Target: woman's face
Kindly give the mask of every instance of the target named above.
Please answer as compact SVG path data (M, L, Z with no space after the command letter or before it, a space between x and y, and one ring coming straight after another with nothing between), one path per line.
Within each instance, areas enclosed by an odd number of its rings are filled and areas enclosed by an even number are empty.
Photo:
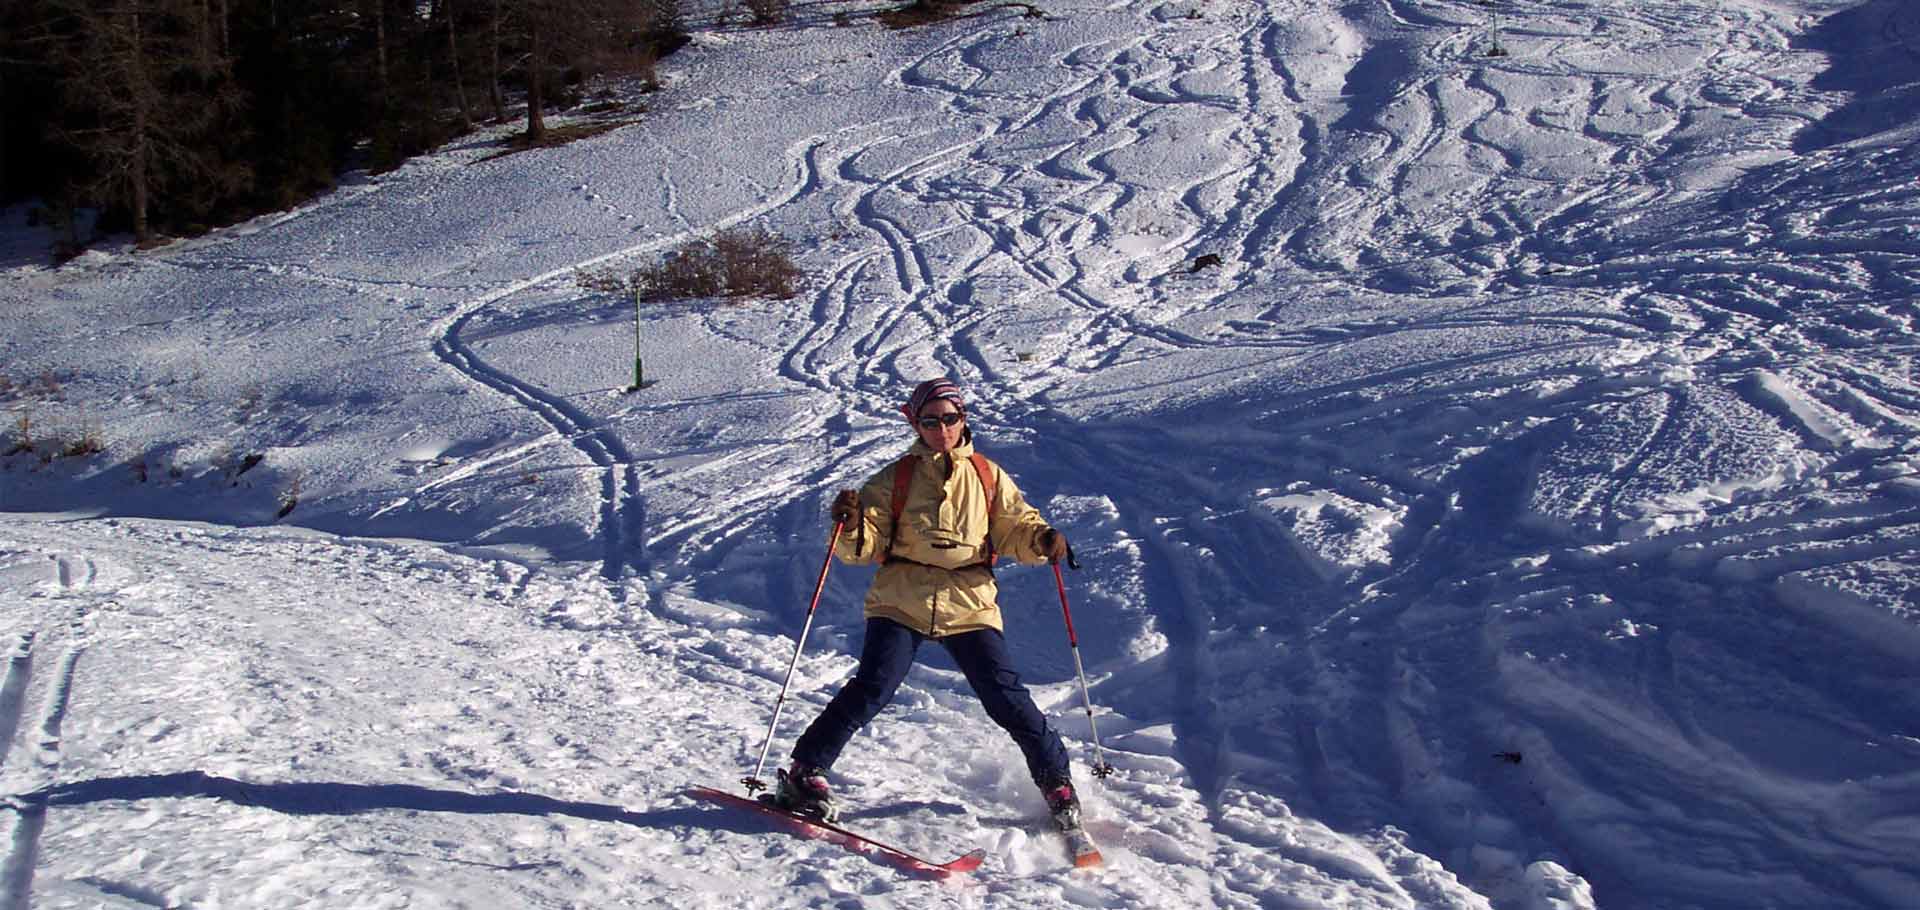
M965 416L951 401L944 399L934 399L922 408L915 424L921 439L936 452L948 452L959 444L965 427Z

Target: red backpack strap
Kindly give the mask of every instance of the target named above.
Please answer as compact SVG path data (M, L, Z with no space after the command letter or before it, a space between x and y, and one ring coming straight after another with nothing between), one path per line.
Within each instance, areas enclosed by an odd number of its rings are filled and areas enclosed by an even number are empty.
M910 487L919 459L917 455L909 453L896 462L891 504L892 525L889 531L889 539L886 552L890 560L894 543L897 539L898 524L905 507Z
M996 488L994 467L987 457L975 451L970 458L981 482L985 494L987 507L986 562L989 569L998 558L992 539L992 524L996 514Z
M896 464L891 503L891 515L896 525L904 510L909 491L919 458L914 454L909 454L902 457Z

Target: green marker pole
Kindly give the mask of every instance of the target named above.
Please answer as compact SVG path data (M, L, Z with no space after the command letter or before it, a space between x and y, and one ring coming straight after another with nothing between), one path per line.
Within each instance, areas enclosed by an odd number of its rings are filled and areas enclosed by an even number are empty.
M647 383L647 376L639 364L639 293L634 291L634 392L639 392L639 388Z

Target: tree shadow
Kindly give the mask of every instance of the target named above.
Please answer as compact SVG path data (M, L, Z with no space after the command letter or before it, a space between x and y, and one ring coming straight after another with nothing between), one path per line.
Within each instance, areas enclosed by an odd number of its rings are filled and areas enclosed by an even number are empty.
M1801 130L1792 143L1796 153L1811 152L1914 123L1913 111L1920 108L1920 8L1910 0L1870 0L1864 4L1827 16L1794 43L1797 48L1823 52L1829 56L1830 66L1810 83L1815 90L1851 92L1852 100Z

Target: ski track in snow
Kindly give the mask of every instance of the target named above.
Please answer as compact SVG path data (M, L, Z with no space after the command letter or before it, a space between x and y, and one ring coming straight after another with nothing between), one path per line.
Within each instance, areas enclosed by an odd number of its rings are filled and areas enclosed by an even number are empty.
M85 622L51 609L21 627L0 694L0 730L38 745L2 752L14 818L3 900L26 907L63 814L199 796L247 831L321 838L330 868L368 870L377 859L413 883L444 869L477 895L511 871L518 900L556 906L581 883L641 875L648 894L688 898L753 879L751 907L818 896L892 904L1497 907L1788 905L1891 908L1920 884L1911 669L1920 652L1912 606L1920 544L1913 440L1920 421L1911 140L1792 150L1828 100L1794 11L1750 3L1502 7L1457 1L1346 6L1270 0L1248 4L1138 2L1031 23L1010 9L903 35L910 49L868 75L896 95L877 116L785 141L780 168L733 172L738 205L707 204L664 163L691 153L647 136L665 229L512 279L372 280L272 258L203 251L173 262L207 280L291 280L353 296L426 295L444 302L423 336L439 365L500 396L535 428L443 459L384 498L373 519L437 507L509 473L548 474L555 442L587 461L599 587L476 549L415 572L415 548L189 535L211 558L300 550L316 569L416 592L430 616L402 619L336 594L355 625L399 636L430 678L502 713L538 703L530 732L504 733L454 695L396 723L416 737L355 733L316 751L325 771L355 773L333 750L405 769L405 781L327 784L302 767L167 766L60 775L71 694L93 692ZM897 883L874 863L691 808L663 778L631 778L636 765L726 787L757 750L824 539L820 504L899 454L901 390L938 371L967 385L983 446L1073 538L1090 570L1070 576L1114 779L1083 783L1111 869L1071 878L1039 829L1034 796L955 673L933 654L838 770L858 806L849 822L945 856L964 838L994 853L979 882L946 892ZM787 311L749 317L719 307L642 316L657 331L684 321L765 365L764 385L580 398L507 338L541 332L575 271L634 264L690 238L761 222L807 231L813 285ZM1003 579L1017 653L1082 769L1090 754L1047 578L1017 569ZM862 572L837 568L776 743L776 758L852 666ZM37 603L107 602L86 534L10 523L0 545L54 554ZM171 906L180 885L139 866L57 861L63 896ZM255 661L269 716L324 690L381 718L417 707ZM390 818L356 834L310 802L325 794L358 807L452 815L465 837L423 835ZM436 653L435 634L460 634L415 573L470 593L495 638ZM314 635L325 611L247 586L289 612L287 631ZM944 795L919 788L924 754L949 756ZM113 531L164 561L152 527Z
M20 633L0 690L0 767L0 779L6 780L9 794L36 789L23 782L49 783L56 778L62 761L63 729L67 719L77 671L88 642L92 607L89 589L99 580L99 567L92 558L61 553L48 555L51 564L47 586L64 624ZM11 831L4 860L0 860L0 907L30 908L35 868L39 861L48 812L45 802L17 796L8 799ZM51 644L55 661L41 688L39 711L28 717L29 692L36 680L33 670L36 650L46 651ZM27 721L25 751L12 748L23 721Z
M792 189L763 206L735 213L702 228L656 239L570 264L485 294L458 308L446 320L434 347L435 353L451 367L479 383L496 390L528 408L603 471L600 526L607 553L602 572L614 587L615 602L626 601L625 581L632 570L645 571L644 554L646 526L637 465L620 436L560 397L482 361L461 339L462 330L491 305L525 291L608 263L624 261L728 228L780 207L811 185L811 149L794 154L797 176Z
M1009 235L991 203L1004 187L1043 177L1113 190L1113 172L1101 170L1101 156L1121 155L1152 133L1153 107L1123 115L1097 111L1097 100L1122 94L1163 104L1214 105L1217 101L1167 86L1143 92L1148 73L1189 73L1166 60L1126 60L1130 53L1163 51L1140 38L1084 44L1061 57L1068 64L1093 63L1105 76L1069 84L1066 93L1017 101L1033 106L1007 114L980 110L995 73L983 63L998 35L963 36L897 71L902 85L949 98L944 107L972 116L958 141L871 177L850 164L837 173L858 187L850 213L880 240L881 259L844 260L820 300L817 334L828 327L844 332L857 326L844 305L877 297L902 301L874 330L863 327L842 346L884 365L904 361L955 365L1018 434L1057 440L1085 428L1039 424L1043 412L1015 404L1032 393L1006 378L1005 357L986 356L974 328L986 324L975 296L982 274L1017 262L1028 294L1050 295L1077 310L1080 326L1059 347L1076 353L1054 365L1084 372L1121 363L1121 348L1147 340L1167 352L1219 346L1306 348L1364 344L1410 335L1532 325L1546 339L1563 339L1477 359L1439 360L1404 370L1409 383L1427 387L1389 408L1274 421L1249 442L1285 451L1288 426L1335 432L1403 416L1427 403L1442 412L1459 403L1502 398L1530 387L1552 389L1536 418L1579 427L1596 409L1665 401L1648 435L1576 501L1587 505L1567 516L1612 536L1628 537L1618 554L1600 555L1598 567L1658 561L1666 552L1690 557L1704 542L1681 527L1693 521L1684 513L1646 525L1629 508L1647 493L1632 489L1650 460L1669 459L1690 432L1687 411L1750 405L1777 412L1819 448L1872 450L1871 437L1755 363L1779 362L1783 353L1756 333L1735 335L1765 346L1716 354L1689 350L1688 335L1670 330L1726 322L1726 285L1711 282L1718 266L1660 274L1598 268L1593 280L1559 278L1563 268L1584 266L1581 242L1541 245L1537 238L1576 237L1608 214L1594 204L1606 198L1631 198L1638 206L1683 206L1698 188L1633 176L1647 156L1664 154L1661 129L1568 185L1558 165L1531 155L1528 133L1572 133L1603 143L1619 135L1605 124L1614 98L1656 100L1645 116L1687 123L1680 99L1728 90L1727 59L1668 75L1588 82L1586 108L1541 109L1549 93L1580 92L1582 76L1549 62L1546 49L1497 68L1470 64L1475 43L1464 29L1429 45L1432 21L1394 9L1405 43L1376 43L1345 77L1380 87L1334 102L1297 126L1262 118L1260 95L1283 95L1311 108L1318 99L1296 84L1272 87L1278 15L1262 10L1236 41L1246 96L1227 104L1251 121L1236 135L1249 150L1243 159L1259 162L1229 198L1273 200L1267 209L1230 208L1218 221L1242 226L1244 259L1257 265L1268 248L1288 249L1311 281L1404 292L1430 286L1444 296L1430 317L1283 329L1290 314L1269 312L1217 340L1167 326L1180 320L1174 293L1150 295L1100 282L1075 251L1088 249L1113 233L1139 189L1064 195L1065 229L1043 230L1049 212L1022 213L1021 233ZM1473 844L1491 833L1540 823L1534 812L1462 827L1438 817L1455 798L1455 786L1499 792L1506 786L1471 768L1486 747L1458 743L1451 755L1438 754L1426 718L1472 716L1475 697L1500 701L1503 691L1463 688L1440 703L1417 681L1461 660L1501 665L1502 654L1438 651L1424 666L1357 651L1367 636L1303 622L1281 640L1308 640L1277 676L1308 692L1400 693L1386 711L1331 697L1306 716L1272 725L1288 733L1275 743L1261 738L1261 751L1298 754L1318 810L1362 827L1390 814L1396 802L1436 816L1418 829L1436 842ZM1162 629L1170 630L1170 666L1182 684L1172 707L1179 757L1210 804L1221 804L1235 774L1260 781L1258 771L1233 769L1237 737L1267 721L1232 723L1214 691L1223 684L1214 638L1239 625L1212 612L1204 576L1219 570L1182 570L1242 551L1254 577L1291 574L1312 589L1304 567L1266 564L1256 554L1286 547L1270 538L1268 547L1247 547L1260 536L1232 518L1243 488L1184 490L1229 517L1130 527L1128 535L1159 542L1148 560L1170 566L1174 581L1149 588ZM1464 478L1433 486L1389 468L1339 459L1329 449L1309 447L1292 458L1329 463L1327 481L1356 470L1367 497L1398 503L1427 526L1403 529L1394 576L1368 584L1360 603L1367 624L1435 623L1433 588L1462 583L1462 566L1491 560L1529 515L1497 479L1536 472L1538 436L1523 435L1464 465ZM1493 173L1536 170L1532 200L1491 191L1439 200L1431 212L1403 211L1433 246L1411 261L1366 263L1364 235L1344 231L1342 220L1385 207L1402 210L1423 159L1465 146ZM1787 45L1776 25L1766 17L1715 8L1706 17L1652 13L1646 20L1615 16L1608 26L1655 46L1678 30L1712 35L1699 41L1776 47L1731 61L1755 69L1760 94L1746 106L1757 118L1798 87L1768 74ZM1578 869L1605 865L1581 837L1538 842L1496 835L1458 868L1499 891L1522 880L1500 855L1558 855ZM1913 549L1913 536L1882 517L1906 510L1892 505L1847 519L1832 534L1851 538L1884 526L1895 532L1884 543L1848 545L1809 555L1805 567L1829 565L1829 559L1897 556ZM977 150L1009 146L1032 148L1019 134L1048 118L1065 118L1077 132L1040 163L1009 168ZM1771 569L1739 565L1755 540L1739 528L1728 529L1731 547L1707 564L1718 578L1780 578L1800 565L1777 558ZM1315 136L1332 123L1367 124L1338 148L1322 140L1300 146L1297 173L1285 177L1267 165L1294 135ZM1138 449L1165 451L1151 437L1121 436L1115 446L1074 460L1079 471L1054 470L1055 477L1111 472L1110 466ZM1538 311L1517 303L1525 285L1583 288L1597 308ZM1510 570L1501 582L1520 603L1554 596L1564 585ZM1199 465L1166 465L1166 471L1115 485L1123 489L1180 490ZM1527 33L1545 43L1581 37L1597 20L1571 19ZM1206 538L1204 527L1226 521L1228 550L1173 542L1173 527ZM1839 290L1811 269L1773 270L1770 276L1818 291ZM1540 359L1541 367L1493 372L1487 380L1446 381L1479 366ZM883 339L904 333L904 320L915 320L933 349L889 347ZM1234 281L1235 290L1275 281L1274 273L1249 267ZM1420 82L1400 78L1420 59L1446 63ZM1445 306L1444 295L1493 296L1495 306ZM1477 733L1494 742L1523 736L1508 721ZM1208 194L1207 179L1167 189L1181 200ZM1157 515L1154 502L1115 502L1122 515ZM1277 474L1315 483L1300 463L1282 463ZM1433 266L1464 269L1451 288ZM1709 399L1688 392L1689 381L1715 388ZM1805 546L1806 534L1781 534L1788 546ZM869 382L847 392L885 396ZM1668 533L1637 541L1639 526ZM1609 889L1633 887L1593 872ZM893 213L916 211L924 229ZM1291 200L1312 200L1307 220ZM1736 301L1733 320L1755 315ZM960 250L937 260L928 249ZM1273 612L1311 612L1306 603ZM863 296L857 283L882 282ZM1343 248L1339 262L1319 251Z

